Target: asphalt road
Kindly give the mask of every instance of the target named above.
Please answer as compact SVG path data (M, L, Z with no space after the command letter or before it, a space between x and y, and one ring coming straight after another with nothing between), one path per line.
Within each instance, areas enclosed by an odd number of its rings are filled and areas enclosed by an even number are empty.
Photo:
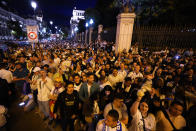
M10 118L8 119L7 128L8 131L61 131L61 129L59 125L58 125L54 128L53 129L54 122L52 126L48 126L48 121L43 121L43 119L41 117L40 113L37 112L39 111L35 108L32 110L28 112L25 112L22 107L19 106L19 101L15 102L14 102L9 109Z

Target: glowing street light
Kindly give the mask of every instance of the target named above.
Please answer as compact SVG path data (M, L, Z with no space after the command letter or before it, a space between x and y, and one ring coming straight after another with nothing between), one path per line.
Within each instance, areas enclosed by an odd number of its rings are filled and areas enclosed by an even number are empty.
M91 25L89 29L89 44L90 46L92 36L93 30L92 24L94 23L93 19L90 19L89 24Z
M55 30L56 29L59 27L55 26Z
M78 27L77 26L74 30L76 33L78 31Z
M89 23L92 25L94 23L93 18L92 20L91 18Z
M37 8L37 3L35 1L31 1L31 5L34 10Z
M50 21L50 25L53 25L53 21Z
M90 24L86 23L85 26L88 27L89 25Z

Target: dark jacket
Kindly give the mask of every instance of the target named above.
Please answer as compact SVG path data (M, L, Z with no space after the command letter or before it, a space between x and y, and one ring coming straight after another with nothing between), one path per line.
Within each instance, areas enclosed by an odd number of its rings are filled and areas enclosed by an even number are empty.
M71 116L75 114L76 115L78 114L79 102L79 97L78 92L74 90L72 94L67 94L66 90L61 93L59 95L55 104L54 111L54 113L56 113L59 107L60 111L61 118L71 118Z
M88 93L88 88L87 83L83 83L81 86L79 93L79 95L80 99L84 102L86 100L90 97ZM98 84L95 82L94 82L90 89L90 95L91 95L96 92L99 92L100 89L99 84Z

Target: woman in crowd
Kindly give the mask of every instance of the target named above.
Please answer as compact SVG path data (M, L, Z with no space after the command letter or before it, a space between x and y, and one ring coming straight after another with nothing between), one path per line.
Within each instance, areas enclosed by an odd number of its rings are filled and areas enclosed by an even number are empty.
M149 102L148 98L146 98L142 96L138 95L137 99L133 104L130 109L131 114L132 118L131 124L129 128L129 131L143 131L148 130L146 131L154 130L156 129L156 125L155 116L153 114L149 113L148 114L149 107L150 109L149 104Z

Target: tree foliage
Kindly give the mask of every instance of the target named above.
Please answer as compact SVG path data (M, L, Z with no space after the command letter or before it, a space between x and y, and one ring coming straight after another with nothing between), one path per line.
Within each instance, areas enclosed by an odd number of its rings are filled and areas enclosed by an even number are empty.
M16 39L20 39L22 36L23 38L27 35L26 34L22 29L20 26L20 23L17 21L13 21L11 20L7 22L8 29L9 28L12 32L12 33Z
M134 7L136 15L136 23L139 24L144 24L148 25L155 24L155 25L166 24L170 25L177 24L194 24L196 23L196 19L194 16L194 12L196 12L196 1L194 0L128 0L129 3ZM90 13L90 11L94 10L98 11L99 17L98 21L96 21L100 23L98 24L103 24L104 27L109 27L116 26L116 17L120 12L124 3L122 2L127 0L97 0L97 2L95 8L88 10L87 11L87 17L88 15L96 19L97 15L94 15L94 13Z
M85 20L80 20L78 24L79 33L84 32L85 32L85 28L86 30L85 26L85 22L86 24Z

